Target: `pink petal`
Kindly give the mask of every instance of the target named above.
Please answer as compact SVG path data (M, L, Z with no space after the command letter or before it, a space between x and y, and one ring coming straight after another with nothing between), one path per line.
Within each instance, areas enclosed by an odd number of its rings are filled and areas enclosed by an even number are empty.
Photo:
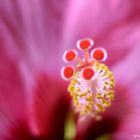
M65 90L60 88L65 85L61 83L55 79L51 79L52 75L46 78L46 71L54 75L58 76L59 72L58 70L60 66L59 62L60 58L58 51L60 46L61 38L61 31L63 20L63 13L62 6L64 10L65 3L57 5L55 1L30 1L25 0L17 1L10 1L4 0L0 6L1 13L0 14L1 19L0 22L0 67L1 80L2 80L0 84L1 88L0 97L0 111L2 114L0 120L1 124L0 137L2 139L36 139L36 137L42 139L47 138L63 137L63 130L65 117L68 107L69 102L68 98L64 94ZM40 79L36 76L44 74ZM43 87L44 93L42 90Z
M4 1L3 1L0 7L1 11L1 19L7 27L14 39L17 46L20 50L23 55L24 60L28 65L33 67L37 70L44 69L50 72L55 72L60 69L61 61L62 54L58 53L61 46L62 37L61 37L63 25L63 21L66 14L62 11L67 7L67 1L63 0L59 2L55 0L45 0L39 1L41 0L35 0L37 1L32 0L29 2L28 0L12 1L6 0Z
M133 48L140 44L139 37L140 33L139 20L140 6L140 2L138 1L137 0L135 4L132 0L125 0L123 1L119 0L104 2L103 0L95 1L90 0L89 2L85 1L81 2L81 1L70 2L70 7L68 10L68 12L63 35L64 37L64 46L69 46L67 47L75 46L75 42L79 39L85 37L90 37L94 39L95 41L95 46L102 46L106 48L109 54L108 63L109 64L114 64L118 61L122 60Z

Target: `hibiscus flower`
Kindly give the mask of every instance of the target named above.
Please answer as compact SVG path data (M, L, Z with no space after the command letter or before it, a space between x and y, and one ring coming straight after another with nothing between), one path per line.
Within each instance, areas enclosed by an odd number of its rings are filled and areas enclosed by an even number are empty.
M139 100L140 70L139 62L140 42L139 38L140 32L139 20L140 8L140 1L127 0L121 1L122 0L108 1L99 0L79 1L70 1L40 0L17 0L13 1L7 0L1 0L0 11L0 73L1 77L0 88L0 140L44 140L46 139L51 140L56 139L60 140L64 139L64 128L67 116L74 115L76 128L75 136L72 139L79 140L106 139L121 140L128 139L132 140L138 138L140 134L139 116L140 114L139 106L140 106ZM88 119L82 123L78 121L74 112L70 107L71 100L67 90L68 83L63 81L60 76L60 69L64 64L62 60L62 55L64 51L70 48L74 48L76 41L84 37L89 37L94 39L96 46L102 46L108 51L108 58L106 63L114 73L116 84L115 99L111 107L106 110L101 121L97 121L93 119Z

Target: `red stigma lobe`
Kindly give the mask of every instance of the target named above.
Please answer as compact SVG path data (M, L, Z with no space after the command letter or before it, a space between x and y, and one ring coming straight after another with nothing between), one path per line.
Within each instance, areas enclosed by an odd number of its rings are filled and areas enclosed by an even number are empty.
M89 48L91 44L90 41L86 40L84 40L80 42L80 48L83 49L88 49Z
M74 51L71 50L67 52L65 56L66 60L68 61L72 61L74 58L75 60L76 54Z
M84 79L89 80L94 76L94 70L91 68L84 68L83 72L82 73Z
M92 57L97 60L102 60L104 57L104 52L101 50L95 50L95 52L94 52Z
M70 66L66 66L64 69L63 73L66 78L70 78L73 74L74 73L74 69Z

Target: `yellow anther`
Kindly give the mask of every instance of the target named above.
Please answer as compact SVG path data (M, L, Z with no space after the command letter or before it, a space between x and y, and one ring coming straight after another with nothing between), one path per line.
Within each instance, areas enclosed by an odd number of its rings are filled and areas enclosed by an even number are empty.
M97 104L98 108L101 112L105 111L105 109L102 104L97 103L96 106Z
M99 96L101 95L97 95L96 98L101 99L105 97Z
M75 88L74 90L73 88L73 92L76 93L80 91L80 89L79 88Z
M114 95L113 94L109 96L112 101L114 99Z
M111 82L108 84L112 87L115 85L113 84L115 83Z
M107 103L103 105L106 107L110 107L111 105L111 103Z
M90 89L87 89L87 93L90 93L91 92Z
M94 105L93 101L88 101L88 104L93 107Z
M104 84L103 90L106 90L107 89L105 85Z
M107 94L109 95L114 94L114 90L107 90Z
M75 100L73 101L75 105L78 105L78 103L79 105L78 100Z
M85 99L88 101L93 101L93 97L91 96L90 96Z
M87 92L83 93L77 95L81 97L88 95L87 94Z
M106 81L103 82L105 83L103 84L108 85L108 82Z
M87 105L85 105L84 108L87 112L92 112L92 107Z

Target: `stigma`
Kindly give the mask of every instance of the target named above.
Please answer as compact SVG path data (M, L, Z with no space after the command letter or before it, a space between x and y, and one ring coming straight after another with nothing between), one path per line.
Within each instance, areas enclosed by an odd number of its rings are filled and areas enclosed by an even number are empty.
M93 48L90 52L90 50L94 44L94 40L87 38L76 41L78 42L77 43L77 48L82 52L81 57L80 58L76 50L66 50L63 56L63 60L68 64L66 66L62 68L61 73L62 78L65 80L69 80L70 82L68 89L73 100L73 105L76 112L83 116L97 116L99 115L106 110L106 108L110 107L112 102L114 98L114 90L115 82L113 74L109 69L109 67L102 63L107 59L107 52L104 48L98 47L100 48ZM73 61L77 61L76 62L75 66L70 65L69 63Z

